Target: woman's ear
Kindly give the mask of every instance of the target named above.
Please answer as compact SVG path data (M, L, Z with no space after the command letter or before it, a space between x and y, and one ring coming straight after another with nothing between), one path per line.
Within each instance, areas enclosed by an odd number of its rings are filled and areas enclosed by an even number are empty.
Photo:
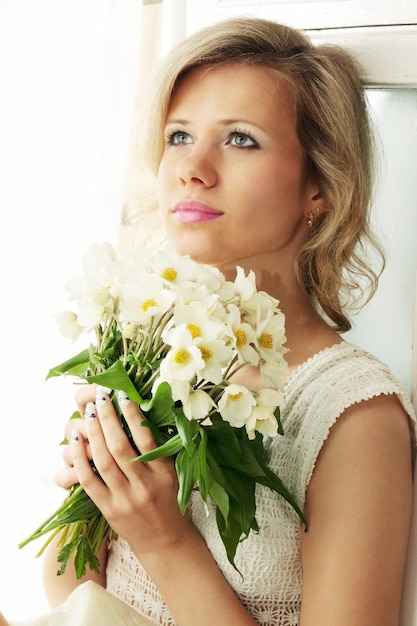
M309 197L308 206L304 213L307 225L311 228L315 222L319 219L319 217L328 211L325 200L316 182L312 186L312 190Z

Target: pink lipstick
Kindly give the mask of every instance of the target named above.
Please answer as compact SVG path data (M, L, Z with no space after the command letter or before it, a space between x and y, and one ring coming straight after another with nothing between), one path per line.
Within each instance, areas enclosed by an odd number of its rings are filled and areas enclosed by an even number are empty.
M173 209L173 214L178 221L182 223L196 223L213 220L223 215L223 213L201 202L194 200L187 200L185 201L181 201L176 204Z

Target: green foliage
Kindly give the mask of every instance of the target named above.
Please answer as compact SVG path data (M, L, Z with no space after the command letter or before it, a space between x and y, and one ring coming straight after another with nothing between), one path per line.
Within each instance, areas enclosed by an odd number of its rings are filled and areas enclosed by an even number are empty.
M150 428L158 448L136 457L131 462L149 462L161 457L175 456L175 466L179 482L178 501L181 512L185 514L193 491L197 489L205 503L211 501L215 504L217 526L229 560L236 569L235 556L238 544L252 532L259 532L256 516L255 487L259 484L269 488L289 502L303 521L303 515L295 500L279 478L263 462L263 439L259 432L250 440L244 427L236 428L225 422L217 411L210 414L210 423L187 420L180 406L174 404L169 383L159 385L153 397L143 398L136 368L130 363L123 364L119 356L117 342L112 341L106 348L105 357L100 358L100 363L108 362L108 368L97 374L92 373L97 356L92 348L83 351L75 357L50 370L48 377L70 375L114 389L122 390L139 405L146 418L144 426ZM63 505L27 539L19 544L19 548L48 533L62 531L58 560L61 564L58 574L63 575L69 561L73 556L77 578L84 576L88 567L94 572L99 572L98 551L104 540L110 541L116 535L94 504L79 485L72 489ZM128 436L129 432L115 397L114 403ZM283 434L278 407L274 414L278 422L279 434ZM72 417L80 417L76 412Z

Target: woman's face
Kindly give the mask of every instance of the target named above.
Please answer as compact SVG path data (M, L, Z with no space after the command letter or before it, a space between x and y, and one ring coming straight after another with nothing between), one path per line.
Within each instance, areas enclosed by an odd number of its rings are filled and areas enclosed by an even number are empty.
M188 254L197 261L219 266L244 264L243 259L255 257L262 263L262 257L292 264L299 248L308 233L304 215L315 208L314 197L318 190L306 177L304 155L297 136L295 115L289 103L286 87L266 68L235 64L195 69L183 79L170 105L165 128L165 147L159 170L159 198L163 221L168 237L180 254Z

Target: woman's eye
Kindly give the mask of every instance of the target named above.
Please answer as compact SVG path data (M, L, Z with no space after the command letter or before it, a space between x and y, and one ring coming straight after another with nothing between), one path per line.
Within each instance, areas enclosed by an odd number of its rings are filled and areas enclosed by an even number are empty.
M239 132L233 132L230 136L230 144L235 146L245 148L257 148L259 145L252 137L245 133Z
M171 145L180 145L190 143L191 139L190 135L184 131L176 131L172 133L171 133L168 138L168 144Z

